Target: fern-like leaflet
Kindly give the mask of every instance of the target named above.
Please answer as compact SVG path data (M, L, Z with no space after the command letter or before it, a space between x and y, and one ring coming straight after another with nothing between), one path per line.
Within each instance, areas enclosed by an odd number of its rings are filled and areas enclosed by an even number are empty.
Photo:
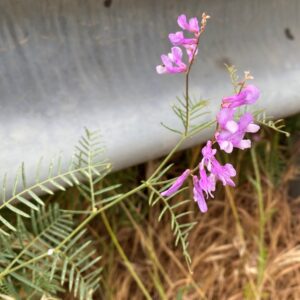
M256 120L258 123L272 129L273 130L283 134L287 137L291 136L290 135L290 133L282 129L286 126L283 119L279 119L274 121L270 118L272 117L267 116L265 112L260 111L255 114Z
M0 234L9 235L10 231L17 231L15 224L11 220L11 213L24 218L30 218L29 210L32 209L37 211L44 205L44 201L40 196L41 193L53 195L55 191L60 190L65 191L66 187L71 187L78 184L84 180L91 180L91 174L98 176L98 179L107 174L111 166L108 162L98 159L104 148L98 142L94 142L99 136L98 132L91 132L86 130L84 135L79 142L76 153L70 163L67 171L62 172L61 167L61 160L60 156L56 162L51 161L48 168L48 174L47 178L41 180L40 176L42 165L42 160L39 161L36 172L36 179L34 184L28 187L26 183L26 177L24 165L23 163L15 178L11 197L6 199L7 187L7 181L6 176L4 176L1 194L2 195L0 207L0 222L4 225L0 229ZM10 211L10 220L3 215L4 208ZM22 209L18 204L22 204Z
M192 136L209 127L213 125L216 121L199 122L199 119L209 113L203 110L207 105L208 101L202 100L195 101L189 98L188 101L188 110L189 108L188 121L186 112L187 106L185 102L178 97L177 98L178 103L172 106L172 110L179 119L184 129L188 125L187 132L188 136ZM172 128L168 126L163 123L161 123L164 127L171 131L184 136L184 132L177 129Z
M30 224L25 225L21 217L18 217L17 226L17 231L9 236L0 236L0 276L1 280L0 289L2 293L19 298L17 291L25 290L27 295L34 293L38 295L49 294L55 295L59 292L64 291L64 283L68 282L68 290L80 299L91 299L92 292L97 289L100 278L100 274L102 269L95 266L101 257L95 255L95 250L90 249L91 240L84 240L85 230L81 231L66 242L56 252L55 250L64 241L69 237L73 230L74 224L71 216L68 212L60 210L57 205L49 206L47 210L44 208L38 211L31 210L31 220ZM46 254L44 259L30 263L34 258Z

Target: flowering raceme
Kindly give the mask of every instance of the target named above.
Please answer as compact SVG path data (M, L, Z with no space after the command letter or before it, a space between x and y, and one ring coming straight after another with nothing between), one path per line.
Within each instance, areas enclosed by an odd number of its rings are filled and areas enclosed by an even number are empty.
M251 147L251 140L244 137L248 133L256 133L260 128L254 121L252 114L247 112L240 116L237 114L237 108L245 105L254 104L258 99L260 95L259 89L253 85L246 85L246 81L252 78L248 72L245 72L245 80L239 83L241 87L239 92L232 96L223 98L220 110L216 117L217 123L216 131L212 140L208 140L206 144L201 150L202 158L197 168L193 170L188 169L183 172L168 189L161 193L162 196L171 196L178 191L191 174L193 185L193 196L198 205L201 212L205 213L208 210L206 200L209 197L214 197L213 192L215 191L217 182L220 181L223 185L236 186L232 178L236 175L236 171L232 164L227 163L223 165L216 159L217 149L213 148L215 144L219 145L220 150L231 153L234 148L246 149ZM188 20L185 15L179 16L177 22L180 27L194 36L187 39L182 31L169 34L169 39L174 46L169 54L160 56L163 64L156 67L158 74L173 73L181 73L186 72L187 77L194 60L195 55L197 55L200 35L205 29L209 16L202 13L201 28L196 17ZM183 47L186 51L188 59L188 65L182 61L183 53L179 46ZM198 170L198 175L192 174Z
M203 13L201 25L200 29L197 18L191 18L188 22L185 15L180 15L177 20L178 25L184 30L188 31L188 33L194 36L190 38L185 37L183 32L179 31L175 33L169 33L169 39L173 46L170 53L167 55L161 55L162 64L157 66L156 70L158 74L175 73L183 73L188 71L188 67L186 65L182 60L183 55L182 50L177 46L182 46L185 50L188 58L188 62L191 63L194 58L197 54L198 50L199 39L202 32L204 32L206 26L206 22L209 16Z

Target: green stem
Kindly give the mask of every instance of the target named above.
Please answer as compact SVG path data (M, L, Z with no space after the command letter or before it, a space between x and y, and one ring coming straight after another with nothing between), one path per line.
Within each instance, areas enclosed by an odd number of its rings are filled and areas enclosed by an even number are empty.
M189 125L190 112L189 105L189 77L190 69L189 67L187 74L186 72L185 83L185 91L186 109L186 119L185 130L184 135L186 136L188 135Z
M104 211L101 212L101 217L108 232L119 254L122 258L125 265L132 276L141 290L147 300L151 300L152 299L150 295L142 282L139 277L132 265L128 259L124 251L117 238L112 229Z
M187 137L183 136L176 145L166 157L160 165L148 179L148 180L146 181L150 183L153 178L158 174L170 159L179 148L185 140L186 138Z
M258 274L257 283L260 290L263 281L265 264L266 259L266 255L264 239L265 231L265 213L264 209L263 196L261 184L261 178L255 150L254 148L251 148L251 154L255 175L255 185L257 192L258 201L259 215L259 251L258 270Z

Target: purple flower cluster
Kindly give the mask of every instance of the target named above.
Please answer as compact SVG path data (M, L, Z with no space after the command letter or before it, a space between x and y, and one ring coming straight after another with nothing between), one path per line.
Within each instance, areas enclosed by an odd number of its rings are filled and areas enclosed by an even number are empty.
M250 139L244 139L246 133L253 133L258 131L260 127L253 122L253 117L250 112L244 114L236 121L236 108L245 105L255 103L259 97L259 90L253 85L248 85L242 88L240 92L230 97L223 98L222 102L221 109L217 116L217 128L214 141L209 140L203 148L201 152L203 157L199 164L199 172L198 176L192 174L191 170L187 170L174 182L172 186L161 194L163 196L170 196L180 189L180 188L191 173L193 180L193 190L194 200L197 202L201 212L207 212L207 207L206 200L209 196L213 198L213 193L215 190L217 181L221 181L223 185L236 186L232 179L236 174L235 168L229 163L222 165L216 158L217 149L213 149L213 144L218 143L220 149L228 153L232 152L234 148L244 149L252 147Z
M198 47L200 35L204 31L206 26L207 20L210 17L204 13L202 16L201 26L199 28L199 24L197 18L192 18L188 21L186 15L180 15L177 21L178 25L184 30L193 35L191 38L186 38L183 31L179 31L175 33L169 33L169 39L173 46L170 54L161 56L162 64L157 66L156 70L158 74L162 74L183 73L188 71L189 67L198 51ZM182 50L179 46L183 47L185 49L188 59L188 64L183 62L183 54Z
M253 122L253 117L251 113L246 113L240 117L239 121L237 123L234 119L235 113L235 109L240 106L248 104L252 104L256 102L259 97L259 90L253 85L248 85L239 92L239 93L233 96L229 97L223 98L222 103L222 107L221 111L217 114L218 128L219 128L215 134L215 138L221 149L228 153L232 153L233 148L246 149L251 147L251 141L248 139L244 139L245 133L255 133L261 128Z

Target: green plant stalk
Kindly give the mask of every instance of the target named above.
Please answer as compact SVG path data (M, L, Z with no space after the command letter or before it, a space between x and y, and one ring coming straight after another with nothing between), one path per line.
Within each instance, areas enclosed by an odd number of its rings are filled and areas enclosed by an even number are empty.
M113 231L104 211L101 212L101 217L106 228L119 254L122 258L125 265L132 276L147 300L151 300L152 299L150 295L139 277L134 268L128 259L128 258L125 253L117 238Z
M185 91L186 109L186 119L185 130L184 135L186 136L188 135L189 123L190 114L189 103L189 76L191 65L190 63L190 66L186 74L185 81Z
M266 258L266 252L264 239L265 231L265 222L266 218L264 209L263 196L261 184L261 177L259 172L259 168L255 151L255 148L251 148L251 156L254 170L255 174L255 185L257 193L258 204L259 212L259 241L258 239L259 247L258 270L257 284L259 289L260 290L261 290L261 286L263 282L265 266Z
M181 138L175 146L163 161L154 172L147 180L146 182L148 183L148 182L150 183L154 177L158 174L167 163L170 159L175 153L183 143L186 139L187 138L186 136L182 136Z

